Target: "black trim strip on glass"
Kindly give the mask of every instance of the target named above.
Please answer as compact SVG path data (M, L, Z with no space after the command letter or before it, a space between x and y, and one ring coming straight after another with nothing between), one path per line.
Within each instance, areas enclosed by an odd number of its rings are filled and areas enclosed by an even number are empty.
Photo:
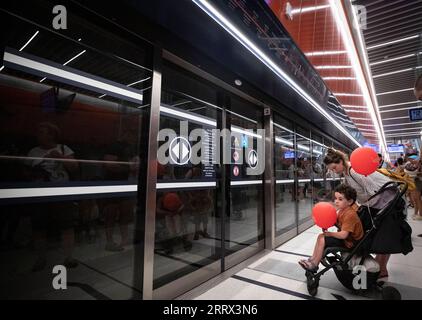
M293 252L281 250L275 249L274 251L282 253L284 253L298 256L307 257L312 257L309 255L307 255Z
M108 274L93 267L77 259L74 259L78 261L78 263L84 266L89 269L94 271L116 282L136 292L141 293L141 290L140 290L125 283L119 280L112 276L108 275Z
M324 300L322 299L294 291L279 287L265 283L247 278L242 276L234 275L231 278L242 281L259 286L284 293L290 295L308 300Z
M80 289L88 294L97 300L112 300L112 299L100 292L91 286L87 284L76 282L69 282L66 284L70 287L76 287Z
M198 268L202 268L206 266L207 265L203 265L193 262L191 262L187 260L172 256L172 255L159 252L156 249L154 253L163 257L164 257L177 261L182 262L188 265Z

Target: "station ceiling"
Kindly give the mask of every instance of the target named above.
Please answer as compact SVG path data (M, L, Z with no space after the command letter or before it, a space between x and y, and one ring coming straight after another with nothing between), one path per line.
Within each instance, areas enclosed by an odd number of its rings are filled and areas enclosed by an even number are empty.
M368 56L384 130L387 142L392 142L398 139L421 137L422 121L410 122L409 117L409 109L422 107L421 103L416 101L413 91L414 84L417 76L422 73L422 0L398 0L394 1L370 0L355 0L352 4L362 6L366 15L366 23L360 24Z
M416 76L422 72L422 0L353 0L352 4L360 7L366 16L361 16L361 26L364 44L367 52L383 128L387 142L394 142L394 138L419 137L422 129L422 122L410 122L408 110L420 106L413 95L413 88ZM344 40L330 6L330 0L274 0L269 2L270 7L320 74L343 107L351 119L370 143L378 143L378 138L359 83L346 49ZM287 13L286 6L291 6L290 14Z

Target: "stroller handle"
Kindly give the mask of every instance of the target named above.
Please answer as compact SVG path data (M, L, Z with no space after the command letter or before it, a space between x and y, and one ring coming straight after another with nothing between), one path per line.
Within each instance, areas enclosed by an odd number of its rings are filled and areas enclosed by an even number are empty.
M386 188L394 186L398 189L399 189L402 184L403 186L403 187L400 192L400 197L401 197L406 193L408 188L408 184L404 182L398 181L389 181L380 188L380 190L379 190L366 201L368 201L370 200L385 190Z

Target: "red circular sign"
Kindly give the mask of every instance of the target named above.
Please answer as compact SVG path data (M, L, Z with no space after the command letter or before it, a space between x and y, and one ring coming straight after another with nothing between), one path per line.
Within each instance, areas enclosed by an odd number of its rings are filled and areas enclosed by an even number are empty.
M234 151L233 154L233 159L237 162L239 159L239 153L236 151Z
M236 178L239 174L239 170L238 166L234 166L233 171L234 176L236 176Z

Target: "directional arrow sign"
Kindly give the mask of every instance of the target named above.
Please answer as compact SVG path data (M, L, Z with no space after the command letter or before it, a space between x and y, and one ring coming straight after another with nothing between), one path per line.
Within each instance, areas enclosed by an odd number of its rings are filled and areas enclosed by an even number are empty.
M171 141L170 146L170 156L173 162L174 163L180 165L186 164L190 159L191 157L191 147L189 142L186 138L180 137L176 137Z
M249 165L250 167L255 168L257 166L258 162L258 156L256 151L255 150L251 150L248 155L248 159Z

